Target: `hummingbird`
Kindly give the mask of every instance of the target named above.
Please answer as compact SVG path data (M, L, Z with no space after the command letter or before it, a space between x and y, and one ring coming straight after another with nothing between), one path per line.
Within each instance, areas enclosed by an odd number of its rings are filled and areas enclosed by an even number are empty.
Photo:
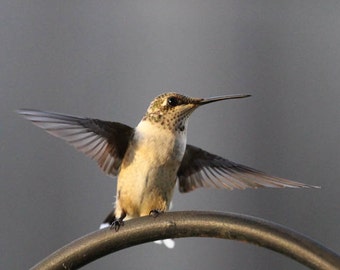
M151 103L142 119L135 128L119 123L38 110L26 109L18 110L18 113L49 133L64 140L97 162L100 168L107 174L113 177L117 176L117 184L115 209L103 220L117 230L124 224L124 219L135 218L151 214L155 216L169 209L176 182L178 182L179 192L184 193L203 187L223 188L228 190L265 187L278 188L284 188L317 187L269 175L260 171L208 152L200 148L187 143L187 130L189 117L197 108L210 103L225 100L247 98L248 94L227 95L207 98L198 98L190 97L177 93L171 92L159 95Z

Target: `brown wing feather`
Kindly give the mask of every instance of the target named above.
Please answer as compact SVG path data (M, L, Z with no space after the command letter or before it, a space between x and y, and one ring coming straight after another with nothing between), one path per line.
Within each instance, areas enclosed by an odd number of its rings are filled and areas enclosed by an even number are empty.
M201 149L191 145L187 145L185 153L180 167L177 174L179 181L179 188L180 192L188 192L200 187L208 187L223 188L231 190L236 189L267 187L279 188L288 187L294 188L305 187L317 187L285 179L268 175L262 172L240 164L238 164L218 156L207 152Z
M121 162L127 148L129 139L133 133L133 128L123 124L115 122L102 121L97 119L85 118L51 112L47 112L38 110L24 109L18 111L19 114L31 121L36 125L52 135L63 139L77 149L98 162L103 171L111 175L117 175Z

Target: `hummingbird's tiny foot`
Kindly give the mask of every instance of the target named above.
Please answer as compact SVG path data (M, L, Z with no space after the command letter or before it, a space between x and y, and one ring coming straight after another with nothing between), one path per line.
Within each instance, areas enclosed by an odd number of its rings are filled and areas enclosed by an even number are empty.
M157 209L154 209L150 211L149 215L155 218L157 217L162 213L163 213L165 212Z
M120 219L115 219L112 223L111 222L110 229L114 229L116 232L121 228L119 227L124 226L124 222L123 219L119 218Z

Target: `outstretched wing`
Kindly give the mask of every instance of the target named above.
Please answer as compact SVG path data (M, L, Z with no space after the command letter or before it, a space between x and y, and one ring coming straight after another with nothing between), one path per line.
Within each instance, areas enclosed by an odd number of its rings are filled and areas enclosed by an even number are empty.
M63 139L77 149L98 162L99 165L103 171L110 175L117 175L121 162L127 149L129 140L135 129L121 123L104 121L96 119L84 118L56 113L37 110L23 109L18 111L19 114L31 121L36 125L52 135Z
M233 162L213 154L207 152L201 149L191 145L187 145L185 153L180 167L177 174L179 181L179 188L180 192L188 192L200 187L208 187L223 188L231 190L234 189L239 189L265 187L281 188L286 187L298 188L301 187L317 187L281 178L270 176L264 173L246 166L239 164Z

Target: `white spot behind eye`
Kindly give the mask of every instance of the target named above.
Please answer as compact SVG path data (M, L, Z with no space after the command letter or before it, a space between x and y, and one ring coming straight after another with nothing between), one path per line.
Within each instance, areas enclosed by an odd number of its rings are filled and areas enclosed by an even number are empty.
M167 99L164 99L161 105L164 106L168 105L167 104Z

